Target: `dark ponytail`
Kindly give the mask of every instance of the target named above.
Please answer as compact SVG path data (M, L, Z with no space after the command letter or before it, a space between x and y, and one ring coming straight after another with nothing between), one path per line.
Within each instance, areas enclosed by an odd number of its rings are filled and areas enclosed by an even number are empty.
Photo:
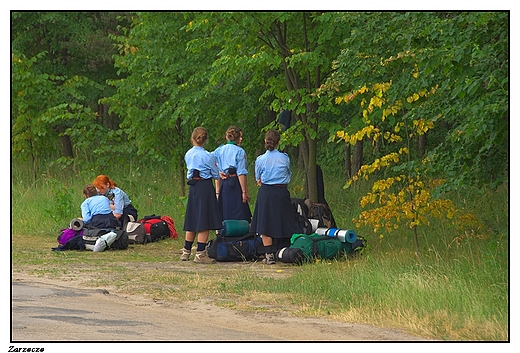
M273 151L278 146L280 139L280 133L276 130L268 130L265 136L265 148L270 151Z

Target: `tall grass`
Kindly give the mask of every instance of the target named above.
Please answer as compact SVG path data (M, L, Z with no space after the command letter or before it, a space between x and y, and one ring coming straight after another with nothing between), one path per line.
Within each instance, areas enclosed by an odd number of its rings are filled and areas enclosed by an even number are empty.
M116 170L110 176L128 193L142 216L155 213L170 215L175 221L181 238L110 254L85 252L51 252L50 247L56 245L56 235L72 218L80 215L79 206L83 199L81 192L84 184L92 181L97 175L88 170L78 175L47 171L35 180L24 174L23 166L13 169L12 191L12 268L28 268L35 273L66 277L72 269L87 263L102 272L113 271L112 282L127 291L144 291L156 298L183 297L181 287L200 292L199 296L215 295L220 304L245 309L248 305L259 311L263 303L265 308L278 305L287 308L297 315L316 315L347 322L355 322L402 329L420 336L453 341L509 341L509 228L508 189L504 186L496 190L476 190L450 195L458 207L476 215L484 227L477 232L460 234L448 220L438 220L419 230L420 256L415 255L411 231L400 228L380 239L369 229L354 229L367 240L368 246L359 258L318 262L296 267L284 267L282 274L276 272L278 267L270 267L260 273L244 265L236 269L229 267L225 275L211 276L211 269L205 273L197 272L188 265L183 272L158 272L153 264L179 260L176 251L182 246L185 199L179 192L180 186L175 177L177 173L164 166L158 169ZM360 213L359 199L370 186L366 184L357 184L347 190L342 189L343 181L341 177L325 174L325 197L340 228L353 228L352 219ZM289 188L293 197L303 197L305 176L296 170ZM257 189L251 175L249 181L253 210ZM133 264L141 269L138 277ZM254 306L249 298L255 298Z

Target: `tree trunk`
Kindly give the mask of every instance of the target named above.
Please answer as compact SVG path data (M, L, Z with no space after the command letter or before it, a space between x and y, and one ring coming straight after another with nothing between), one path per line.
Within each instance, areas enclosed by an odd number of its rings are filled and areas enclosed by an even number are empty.
M422 158L425 155L426 151L426 145L427 141L426 134L423 134L418 136L418 142L417 146L419 154Z
M351 178L352 176L352 172L351 153L351 145L348 143L346 143L345 146L345 155L344 176L347 178Z
M69 136L63 134L65 131L65 127L59 125L58 130L60 134L60 140L62 147L62 152L64 157L74 158L73 151L72 143Z
M352 175L355 175L360 169L362 164L363 150L363 140L358 140L355 145L354 148L354 152L352 164Z
M115 131L119 129L119 118L116 114L110 113L109 112L109 106L106 104L102 104L98 106L98 111L100 118L100 123L110 129Z
M318 202L318 190L316 170L316 149L317 151L316 145L317 145L316 141L309 137L305 138L307 140L309 156L308 161L308 166L306 170L307 174L308 186L308 198L313 202Z

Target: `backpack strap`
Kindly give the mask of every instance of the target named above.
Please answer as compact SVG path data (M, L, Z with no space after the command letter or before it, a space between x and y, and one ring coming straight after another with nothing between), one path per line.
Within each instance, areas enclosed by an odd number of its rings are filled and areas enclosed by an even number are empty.
M320 254L319 253L318 242L325 240L327 240L331 237L326 236L314 237L310 236L309 238L313 241L313 256L316 257Z

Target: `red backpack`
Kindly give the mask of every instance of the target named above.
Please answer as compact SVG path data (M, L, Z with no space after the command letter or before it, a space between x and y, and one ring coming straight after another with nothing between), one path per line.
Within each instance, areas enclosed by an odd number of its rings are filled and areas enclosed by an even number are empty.
M149 238L152 242L164 239L170 237L170 229L168 226L167 222L162 219L161 220L161 216L151 215L143 218L138 221L143 224L145 229L146 234L149 235Z
M174 221L171 217L162 215L161 218L163 220L167 223L170 230L170 238L177 238L178 236L178 234L175 227Z
M159 216L154 214L147 216L138 221L144 225L145 231L151 241L156 241L167 238L175 238L179 236L175 228L174 222L172 218L168 216Z

